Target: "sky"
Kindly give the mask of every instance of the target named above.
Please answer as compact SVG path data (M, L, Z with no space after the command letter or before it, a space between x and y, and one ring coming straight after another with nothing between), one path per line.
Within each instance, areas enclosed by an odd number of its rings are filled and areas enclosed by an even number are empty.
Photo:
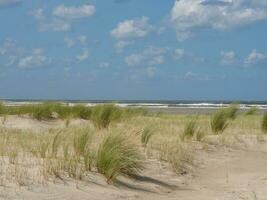
M267 100L267 0L128 0L0 0L0 98L25 99L67 99L134 100L256 100L262 101Z

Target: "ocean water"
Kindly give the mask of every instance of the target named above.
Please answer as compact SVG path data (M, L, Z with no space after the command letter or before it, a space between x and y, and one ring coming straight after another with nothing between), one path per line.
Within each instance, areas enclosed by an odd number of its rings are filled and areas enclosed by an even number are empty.
M100 104L109 103L113 103L121 107L136 107L159 108L215 108L226 107L230 104L234 102L230 101L200 101L174 100L52 100L54 101L61 102L71 106L77 104L84 104L88 106L92 106ZM248 109L251 107L257 107L258 109L262 109L267 110L267 101L240 101L236 103L239 103L241 109ZM36 100L31 100L23 99L19 100L13 99L3 99L1 101L8 105L18 105L29 104L40 103L46 101L52 101L50 100L42 100L44 99Z

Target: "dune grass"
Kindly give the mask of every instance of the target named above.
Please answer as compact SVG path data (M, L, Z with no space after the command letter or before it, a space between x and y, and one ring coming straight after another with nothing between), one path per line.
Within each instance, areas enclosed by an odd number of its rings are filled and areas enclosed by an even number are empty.
M27 183L29 179L37 179L38 184L41 179L46 181L52 178L58 178L63 179L68 178L82 180L89 174L97 171L103 175L109 183L113 182L120 176L126 176L130 177L139 173L143 173L142 169L152 160L157 160L160 162L168 163L176 173L181 174L187 173L187 169L191 165L194 153L193 151L195 144L204 146L208 144L206 137L217 138L220 143L223 138L233 138L238 134L262 135L262 131L266 130L267 117L260 115L240 115L233 120L229 119L224 110L220 110L211 115L188 116L184 115L169 115L165 114L157 115L145 114L142 110L128 109L123 109L110 105L102 105L95 108L93 107L88 109L82 106L76 107L66 107L66 111L63 104L51 106L53 112L57 111L60 118L64 118L68 116L71 122L73 116L80 116L85 110L93 124L88 121L88 125L76 126L67 126L64 128L54 128L40 132L18 130L7 128L2 128L0 123L0 156L5 166L3 173L7 174L16 167L20 171L7 175L11 177L9 181L16 180L17 183L22 185ZM16 112L33 114L33 108L38 105L28 105L27 108L13 108L9 109L4 106L4 114L8 109L10 114ZM100 125L92 120L93 115L97 116L99 121ZM187 140L181 140L181 135L186 135ZM38 176L32 174L38 168ZM214 133L219 135L214 137Z
M212 114L210 123L212 131L213 131L213 133L217 134L221 133L227 128L228 124L228 119L229 115L224 111L226 110L222 110L222 109L217 111L213 114Z
M116 180L117 176L121 175L128 176L136 175L143 167L143 160L142 156L137 147L131 140L124 135L120 133L109 133L100 145L97 153L96 164L99 173L101 173L107 178L107 182L111 182Z
M195 133L196 133L198 128L197 119L195 118L187 122L184 128L184 130L182 135L182 139L189 139L194 137Z
M232 120L236 118L237 114L238 111L240 106L238 105L240 104L234 103L232 104L231 104L226 108L223 109L227 118L232 119Z
M267 134L267 113L265 113L262 120L262 124L261 127L264 134Z
M141 142L144 147L146 147L149 142L149 141L155 133L154 130L151 125L150 126L146 126L143 130L141 136Z
M252 107L244 113L246 114L244 115L254 115L258 112L258 108L256 107Z
M120 119L121 119L122 115L123 114L121 109L111 104L108 104L104 105L99 105L92 108L92 112L91 119L95 126L100 129L103 128L107 128L110 124L112 121L116 121Z

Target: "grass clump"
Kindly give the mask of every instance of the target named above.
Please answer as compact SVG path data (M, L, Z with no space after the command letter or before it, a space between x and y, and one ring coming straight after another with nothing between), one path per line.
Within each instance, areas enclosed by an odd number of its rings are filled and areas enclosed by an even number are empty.
M3 114L4 106L2 102L0 102L0 115Z
M186 138L192 138L195 134L197 130L198 126L197 124L197 120L196 119L192 119L186 123L183 133L183 139Z
M233 103L235 104L231 104L226 108L224 110L225 114L228 118L233 120L234 119L236 118L238 110L239 110L239 104Z
M137 146L128 138L124 135L117 133L109 133L100 145L97 153L96 164L99 173L103 174L107 179L108 183L115 180L119 175L130 176L136 175L143 167L142 156L139 151Z
M91 119L95 126L100 129L108 127L112 121L115 121L120 119L123 113L121 109L111 104L108 104L104 105L99 105L92 108L92 110Z
M227 128L228 124L228 117L229 115L223 110L219 110L212 115L210 123L212 131L213 131L213 133L217 134L221 133Z
M258 109L258 108L254 106L252 107L247 111L246 110L245 115L255 115L257 113Z
M267 113L265 113L262 120L262 130L264 134L267 134Z
M148 143L151 138L155 133L152 127L151 126L147 126L147 128L146 126L142 132L141 137L141 141L144 147L146 147Z

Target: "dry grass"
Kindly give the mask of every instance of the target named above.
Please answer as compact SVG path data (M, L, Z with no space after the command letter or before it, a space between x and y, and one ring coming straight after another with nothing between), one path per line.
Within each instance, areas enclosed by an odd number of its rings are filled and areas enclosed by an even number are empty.
M108 124L108 129L94 128L92 126L78 127L68 126L60 129L56 128L42 132L28 131L0 128L0 185L7 185L11 183L15 183L21 186L37 183L44 183L54 178L66 179L67 178L82 180L87 176L90 171L97 171L106 176L108 181L116 180L117 176L123 175L130 176L140 172L143 167L143 162L150 158L157 159L161 162L168 162L173 168L175 172L184 174L192 163L193 151L195 140L200 142L205 141L206 137L214 136L214 133L210 126L210 115L199 115L196 123L195 117L183 115L137 115L131 113L131 117L126 117L121 120L115 120ZM236 143L239 139L239 135L253 135L259 137L262 135L262 115L237 115L224 131L222 135L216 135L219 139L220 145L226 145L228 141L234 139ZM185 133L188 136L186 141L180 140ZM143 158L144 148L147 154Z

